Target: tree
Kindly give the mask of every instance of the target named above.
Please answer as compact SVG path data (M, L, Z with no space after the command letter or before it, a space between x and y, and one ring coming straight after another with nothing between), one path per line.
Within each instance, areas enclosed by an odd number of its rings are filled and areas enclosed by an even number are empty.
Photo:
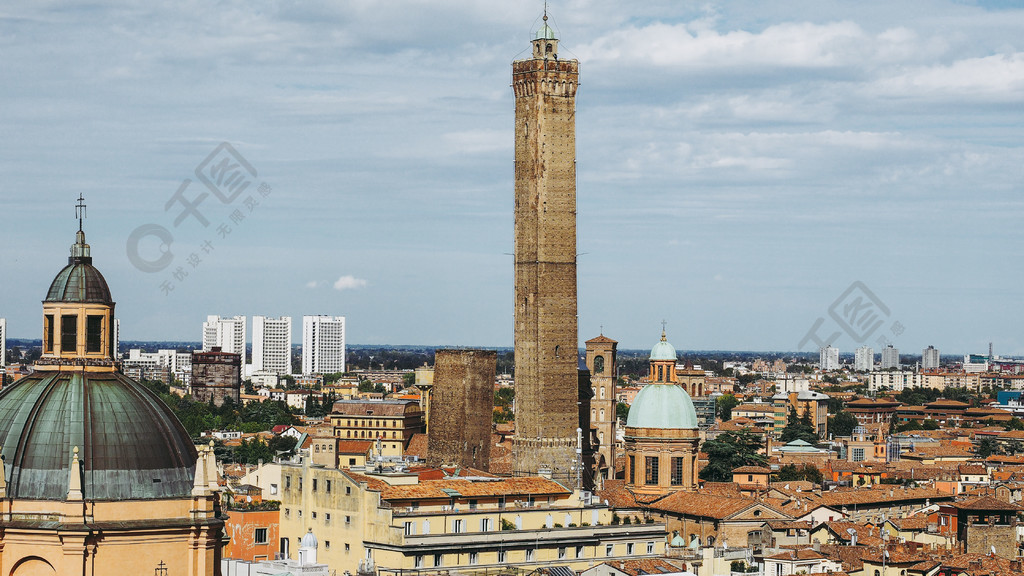
M628 404L619 401L616 405L616 419L623 421L627 421L630 407Z
M819 440L816 428L810 420L809 411L805 411L803 418L797 418L795 410L791 409L789 413L786 427L784 428L780 437L780 441L784 444L797 440L802 440L812 445L817 445Z
M717 398L716 402L718 414L718 416L723 422L731 419L731 411L739 404L739 400L732 394L725 394Z
M798 468L795 464L786 464L780 468L775 479L777 481L807 481L820 484L823 478L821 472L816 467L811 464L804 464Z
M839 411L836 415L828 419L828 430L834 437L851 436L854 430L860 423L853 414L845 411Z
M408 372L403 375L403 383L405 387L410 387L415 385L415 372Z
M736 468L748 465L764 466L767 461L766 457L758 451L764 447L761 438L749 430L744 430L740 432L727 432L720 434L713 440L709 440L703 444L702 449L708 456L709 463L701 470L699 475L702 480L718 482L730 482L732 478L732 471Z
M980 458L986 458L993 454L998 454L998 444L991 438L984 438L977 444L977 453Z

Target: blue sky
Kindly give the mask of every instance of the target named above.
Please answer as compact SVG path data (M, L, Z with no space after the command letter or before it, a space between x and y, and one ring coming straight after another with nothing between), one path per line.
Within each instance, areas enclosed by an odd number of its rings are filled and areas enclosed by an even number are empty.
M39 302L74 240L74 199L83 193L89 206L86 233L116 299L124 339L198 339L205 315L346 315L350 342L501 346L512 345L512 59L524 57L542 2L443 1L257 2L98 2L80 5L57 2L9 2L0 7L0 267L0 309L12 337L39 337ZM681 349L795 350L819 317L821 338L840 330L836 345L848 353L858 344L828 312L834 301L858 280L878 301L879 329L855 336L879 349L879 337L915 354L930 343L946 353L984 351L992 340L998 354L1024 354L1019 252L1024 240L1024 12L1014 2L651 1L638 6L607 0L551 2L562 55L582 62L577 114L580 341L603 332L631 349L652 346L665 318L671 342ZM196 167L224 141L253 166L252 184L230 203L219 200L195 175ZM128 259L128 236L147 223L171 232L173 264L158 273L142 272ZM164 207L187 178L186 198L208 193L200 207L209 227L190 217L174 225L181 204ZM159 244L150 236L139 249L153 258ZM190 275L173 279L178 265Z

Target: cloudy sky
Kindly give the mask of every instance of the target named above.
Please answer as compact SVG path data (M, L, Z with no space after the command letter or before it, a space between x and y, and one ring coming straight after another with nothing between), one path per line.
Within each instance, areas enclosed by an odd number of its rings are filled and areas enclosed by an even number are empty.
M85 227L95 260L114 292L124 339L198 339L205 315L346 315L351 343L505 346L512 345L513 99L510 88L510 61L524 57L543 8L540 1L98 2L5 2L0 11L0 308L12 337L39 337L41 300L73 241L75 199L82 193L89 206ZM1012 1L651 1L572 0L550 3L563 57L579 58L582 78L577 105L579 308L581 341L603 332L630 349L653 345L664 321L677 349L812 350L831 336L842 351L887 342L916 353L931 343L946 353L983 351L992 340L998 354L1024 354L1024 276L1020 263L1024 229L1024 10ZM204 182L219 167L235 165L242 179ZM161 241L154 230L170 239L170 261L158 262Z

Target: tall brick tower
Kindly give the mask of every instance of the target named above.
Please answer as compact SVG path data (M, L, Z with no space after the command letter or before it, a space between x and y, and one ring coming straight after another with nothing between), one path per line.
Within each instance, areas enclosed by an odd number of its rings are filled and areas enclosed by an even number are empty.
M590 426L596 430L597 452L595 459L596 480L615 479L615 444L617 424L616 406L617 406L616 374L617 358L617 341L602 335L586 341L586 364L589 371L592 390L590 401Z
M532 42L532 58L513 62L513 85L515 101L515 380L516 395L514 451L514 475L536 474L541 469L550 469L553 478L574 485L577 480L577 429L580 423L579 414L576 247L575 100L578 83L578 61L558 59L558 42L544 15L544 24Z

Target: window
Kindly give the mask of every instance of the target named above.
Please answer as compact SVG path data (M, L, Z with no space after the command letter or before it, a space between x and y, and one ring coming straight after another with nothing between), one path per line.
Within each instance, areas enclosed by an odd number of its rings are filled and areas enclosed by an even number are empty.
M507 558L505 550L499 550L497 554L497 559L498 563L505 563Z
M563 561L566 557L566 548L564 547L560 547L557 549L558 559Z
M347 543L344 545L344 549L346 553L350 551L350 544Z
M316 519L317 517L317 513L318 512L314 511L311 513L312 519Z
M270 486L270 494L273 495L277 495L278 493L278 485L275 483L271 483Z
M326 482L326 487L325 485L326 491L327 493L331 493L332 483L332 481L328 479L328 480L324 481Z
M327 540L325 542L325 549L330 549L330 542L331 541Z
M671 457L671 466L670 481L672 486L681 486L683 483L683 465L684 457Z
M318 481L315 477L312 481L312 491L315 492L317 491L318 485Z
M301 491L302 491L303 487L303 479L304 478L300 477L298 479L298 490Z
M527 549L525 552L525 561L528 562L533 562L535 557L535 550L533 549Z
M478 504L478 500L470 500L469 503L469 510L473 510L477 509Z
M603 385L600 389L600 397L601 399L605 399L605 391L606 389Z
M77 315L63 315L61 318L61 350L65 353L69 352L73 353L76 351L77 339Z
M300 508L297 512L298 516L298 518L302 518L302 512L303 512Z
M102 352L102 338L103 316L95 315L87 315L87 341L86 352Z
M659 480L658 475L659 457L655 456L647 456L645 459L645 483L648 485L657 485Z
M346 486L346 495L350 495L351 493L351 488L350 486Z
M356 458L349 458L349 465L351 466L355 466L356 464Z
M254 531L254 544L267 544L268 538L268 528L256 528Z
M345 517L345 524L348 525L351 523L351 517L347 515Z
M453 522L453 527L452 531L455 533L460 533L465 532L465 521L462 519L455 519Z
M492 530L493 524L492 519L488 518L482 518L480 522L480 532L488 532Z
M635 484L635 455L629 455L628 460L629 476L628 480L630 484Z
M414 529L415 524L410 521L404 522L404 533L406 536L413 535L415 528Z
M439 567L443 566L443 555L441 554L435 554L434 557L433 563L434 567Z
M655 547L654 542L647 542L646 549L646 553L649 554L654 554L655 552Z
M423 566L423 556L421 555L416 555L414 558L414 567L417 568L422 568Z
M853 448L852 453L853 461L857 462L861 462L865 460L865 452L864 448Z
M584 547L582 546L576 546L575 553L575 558L579 559L584 557L583 556L584 552Z
M602 355L597 355L594 359L594 370L595 374L600 374L604 372L604 359Z
M331 517L331 513L325 513L325 525L330 525Z
M430 532L430 523L429 519L424 519L423 524L423 531L422 533L426 535L431 533Z
M44 316L44 353L53 353L54 335L54 315L50 314Z
M614 546L613 544L607 544L605 547L605 556L609 557L613 556Z
M626 554L629 555L633 555L634 553L634 543L627 543L626 546Z
M474 552L470 552L469 555L469 564L474 565L478 564L478 553Z
M290 518L290 508L285 508L285 516L286 518Z

